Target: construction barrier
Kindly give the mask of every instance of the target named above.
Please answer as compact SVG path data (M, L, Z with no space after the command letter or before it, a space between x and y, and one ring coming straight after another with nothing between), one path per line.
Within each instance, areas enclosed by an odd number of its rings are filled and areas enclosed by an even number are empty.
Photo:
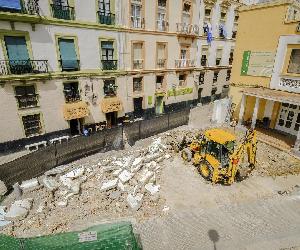
M75 232L63 233L54 235L31 238L16 238L0 234L0 249L3 250L92 250L142 250L142 246L135 234L134 234L131 223L127 222L121 222L116 224L107 224L95 226L79 232Z

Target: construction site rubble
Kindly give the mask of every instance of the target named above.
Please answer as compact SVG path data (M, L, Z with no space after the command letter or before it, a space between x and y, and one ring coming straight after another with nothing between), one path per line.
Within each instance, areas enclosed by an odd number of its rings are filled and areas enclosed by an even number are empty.
M1 197L1 196L5 195L6 191L7 193L7 188L4 182L0 180L0 199Z

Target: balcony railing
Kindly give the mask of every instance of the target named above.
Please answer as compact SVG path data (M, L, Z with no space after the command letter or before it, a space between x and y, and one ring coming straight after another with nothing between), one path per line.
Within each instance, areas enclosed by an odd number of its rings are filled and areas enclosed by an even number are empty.
M279 86L284 87L290 88L293 89L300 89L300 79L283 78L282 78L281 77L279 84Z
M20 96L16 96L17 102L18 100L18 105L20 109L22 108L26 108L37 107L38 103L38 95L36 94L31 94L33 95Z
M175 60L175 67L178 68L182 68L195 67L195 62L194 60L186 59L177 59L179 60Z
M39 15L40 11L39 4L39 0L26 0L23 2L22 9L20 10L15 10L13 9L0 7L0 11L8 12L12 12L25 14L34 15Z
M0 60L0 75L5 75L16 74L18 75L23 74L27 74L31 73L35 74L42 73L48 73L48 61L46 60Z
M134 28L140 28L140 29L144 28L144 18L136 16L131 16L131 27Z
M61 67L62 71L79 71L80 69L80 61L78 60L59 60Z
M177 25L177 33L180 34L188 35L193 36L198 36L199 34L199 26L197 25L188 24L184 23L179 23L175 24Z
M166 66L166 59L158 59L157 63L157 67L160 68L165 68Z
M53 4L51 5L53 17L58 19L73 20L75 19L75 12L74 7L60 5L56 4Z
M207 66L207 59L205 58L201 58L201 66Z
M143 69L143 62L145 62L141 59L137 59L139 60L133 60L133 69Z
M79 92L80 91L72 91L74 92L70 91L70 92L65 90L64 92L65 94L66 103L71 103L80 101L81 99Z
M99 22L100 24L113 25L115 24L115 14L103 12L102 11L98 11L97 14L98 14Z
M117 70L118 66L118 61L116 60L104 60L100 61L102 62L102 69L105 70Z
M157 30L160 31L167 31L168 23L167 21L163 20L157 20Z

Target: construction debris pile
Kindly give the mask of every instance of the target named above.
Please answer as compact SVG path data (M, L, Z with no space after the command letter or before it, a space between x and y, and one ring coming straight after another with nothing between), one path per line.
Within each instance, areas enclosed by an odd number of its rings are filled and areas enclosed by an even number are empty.
M5 200L0 208L0 227L4 233L15 236L32 236L56 233L69 230L75 220L82 218L94 218L106 220L113 218L134 216L137 220L163 211L164 203L159 194L160 190L159 182L161 169L164 165L164 161L172 157L167 147L161 142L161 138L157 138L149 147L124 152L119 157L113 156L99 160L97 164L89 166L82 165L76 168L68 166L61 166L47 172L42 176L14 185L14 191Z

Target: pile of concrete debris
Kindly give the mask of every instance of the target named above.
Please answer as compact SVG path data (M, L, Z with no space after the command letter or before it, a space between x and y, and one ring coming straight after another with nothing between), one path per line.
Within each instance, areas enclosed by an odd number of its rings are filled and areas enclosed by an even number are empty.
M11 235L24 236L23 232L30 231L34 234L34 228L44 227L44 230L35 230L40 234L44 234L55 233L67 230L71 225L66 223L76 220L79 217L98 215L103 211L103 215L109 217L110 213L118 213L118 217L129 216L138 212L145 206L145 213L149 214L148 207L160 205L160 211L162 211L163 204L160 200L160 185L158 184L160 171L164 165L164 161L172 157L168 148L162 142L160 137L153 140L149 147L135 150L128 150L122 153L121 157L112 157L100 159L97 164L86 166L81 166L71 169L70 165L66 166L61 166L47 172L42 176L14 185L14 192L6 198L3 203L4 206L0 206L0 229ZM60 215L64 217L65 222L62 222ZM94 210L99 208L99 212Z

